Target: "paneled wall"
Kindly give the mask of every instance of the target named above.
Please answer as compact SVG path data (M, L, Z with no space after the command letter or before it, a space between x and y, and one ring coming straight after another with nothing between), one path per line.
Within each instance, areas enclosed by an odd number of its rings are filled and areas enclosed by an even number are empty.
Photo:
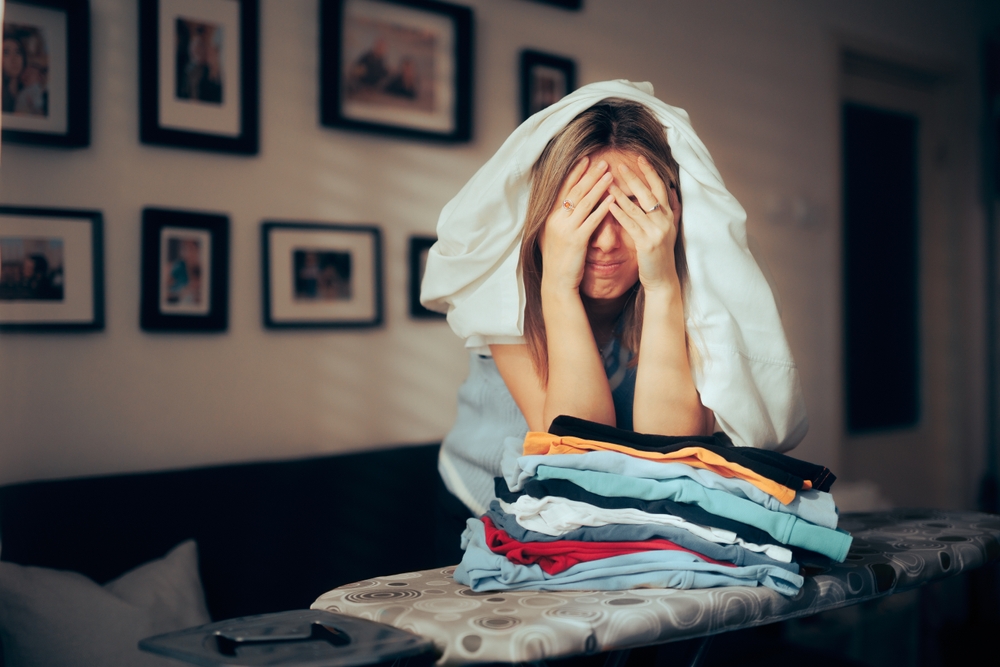
M142 145L138 140L137 3L133 0L92 0L93 138L90 148L63 151L4 144L0 169L0 203L101 209L105 217L107 329L89 334L0 334L0 482L315 454L439 440L455 415L455 393L467 370L463 347L444 323L410 320L407 315L407 236L432 232L440 209L518 123L518 52L528 47L576 58L580 83L615 78L652 81L661 99L687 109L728 184L748 211L757 256L765 262L778 290L790 343L801 369L812 429L797 454L836 467L841 456L839 59L842 43L862 44L879 53L937 63L953 72L950 158L955 186L950 206L957 241L953 288L962 295L962 339L947 353L954 372L967 379L968 397L956 418L969 444L961 479L973 485L983 432L981 207L978 197L978 4L971 0L816 0L661 2L641 0L585 0L583 12L570 12L527 0L468 0L476 15L473 142L449 146L327 129L318 124L318 9L316 0L261 0L261 152L252 158ZM386 325L371 331L271 331L261 327L260 224L264 219L379 224L384 231ZM230 327L224 334L151 334L139 330L140 209L151 205L225 212L232 218Z

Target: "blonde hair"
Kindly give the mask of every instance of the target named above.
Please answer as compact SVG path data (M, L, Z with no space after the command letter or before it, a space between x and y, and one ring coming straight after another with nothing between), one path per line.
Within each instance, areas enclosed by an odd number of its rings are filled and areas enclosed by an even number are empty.
M534 165L520 256L526 299L524 322L524 334L534 368L545 384L548 379L547 339L541 304L542 256L539 241L547 219L556 204L560 190L570 171L581 158L607 149L644 156L668 188L674 187L680 202L679 167L672 155L662 124L646 107L638 103L618 98L607 98L579 114L549 142ZM634 298L628 300L623 310L621 343L634 354L629 365L637 364L642 325L644 294L641 284L636 282ZM674 249L677 272L683 290L687 275L680 220L677 219L678 234Z

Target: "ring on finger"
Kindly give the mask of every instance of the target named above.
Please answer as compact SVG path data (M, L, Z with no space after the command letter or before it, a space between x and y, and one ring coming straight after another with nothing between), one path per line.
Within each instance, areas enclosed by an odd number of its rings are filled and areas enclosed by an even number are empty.
M572 211L575 210L575 204L568 199L567 199L562 202L562 207L568 211Z
M661 203L657 202L649 209L645 211L648 215L654 212L660 208L660 204Z

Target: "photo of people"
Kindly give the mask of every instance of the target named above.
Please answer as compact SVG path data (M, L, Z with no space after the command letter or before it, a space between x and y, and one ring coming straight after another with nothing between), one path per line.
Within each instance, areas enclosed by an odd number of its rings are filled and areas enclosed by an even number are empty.
M531 71L531 80L529 100L529 116L547 107L561 99L569 92L565 73L558 69L537 64Z
M49 52L43 29L37 26L4 22L3 27L2 93L2 111L6 113L26 116L47 117L49 113L49 94L48 87L49 65Z
M179 17L176 20L176 99L219 105L223 103L224 85L222 54L223 50L223 26L216 24Z
M64 297L64 242L61 238L0 237L0 300L13 301L62 301Z
M210 237L204 232L165 228L161 233L162 262L160 312L202 314L207 313L210 307L208 283L209 269L208 264Z
M297 301L327 301L350 300L352 296L351 274L352 258L350 252L315 249L294 249L292 265L293 275L293 298Z
M345 20L344 75L347 101L389 106L431 112L435 110L434 80L437 35L429 30L405 26L369 17L348 15Z

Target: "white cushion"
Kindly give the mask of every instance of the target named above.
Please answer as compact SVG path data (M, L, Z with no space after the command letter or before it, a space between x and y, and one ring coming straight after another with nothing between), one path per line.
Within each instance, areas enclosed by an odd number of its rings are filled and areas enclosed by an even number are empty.
M177 666L178 662L141 651L136 647L139 640L149 636L210 622L198 570L197 545L192 539L178 545L163 557L140 566L101 586L80 573L0 562L0 632L5 667L72 665L76 667L156 666Z

